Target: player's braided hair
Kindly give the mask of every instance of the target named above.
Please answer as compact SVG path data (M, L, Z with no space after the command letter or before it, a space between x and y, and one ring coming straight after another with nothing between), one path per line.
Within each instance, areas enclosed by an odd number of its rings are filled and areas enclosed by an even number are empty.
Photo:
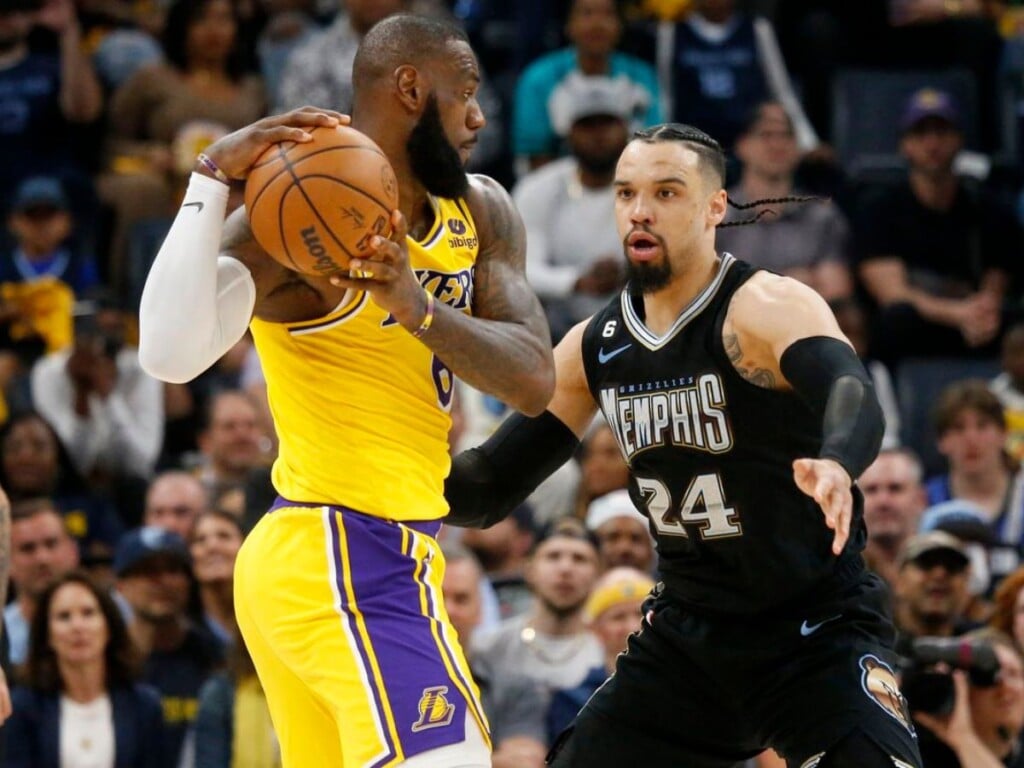
M724 186L726 174L726 161L725 154L720 144L704 131L689 125L677 123L667 123L636 131L633 135L633 139L651 143L666 141L677 141L686 143L698 154L704 167L710 169L715 176L719 186ZM792 203L820 202L826 199L818 196L794 196L774 198L765 198L746 203L738 203L727 196L727 203L738 210L746 210L764 205ZM766 215L777 215L773 209L765 209L752 217L737 221L719 224L717 228L723 228L748 225L757 222Z

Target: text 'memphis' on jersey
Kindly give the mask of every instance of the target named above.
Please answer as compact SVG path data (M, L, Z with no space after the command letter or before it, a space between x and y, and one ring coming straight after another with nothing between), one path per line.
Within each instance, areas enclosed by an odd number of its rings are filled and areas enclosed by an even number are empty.
M281 447L272 472L276 492L290 501L338 505L393 520L432 520L447 513L442 484L450 466L448 438L454 381L452 373L433 353L362 291L321 319L301 323L277 324L254 319L251 327L267 383L269 400ZM479 248L475 225L463 200L434 199L435 224L422 242L407 238L411 266L421 282L439 301L469 314L473 297L473 271Z
M757 270L723 253L720 269L708 287L687 307L664 336L656 336L643 323L643 299L628 288L592 319L583 336L583 357L589 388L612 430L631 471L631 493L635 502L648 516L657 539L661 574L667 586L689 605L724 614L755 613L795 600L831 579L855 572L864 540L859 491L855 491L855 518L846 550L839 559L830 552L834 533L826 526L821 508L794 485L792 463L796 458L817 457L821 446L821 421L794 393L764 389L743 379L729 361L722 339L723 324L732 295Z

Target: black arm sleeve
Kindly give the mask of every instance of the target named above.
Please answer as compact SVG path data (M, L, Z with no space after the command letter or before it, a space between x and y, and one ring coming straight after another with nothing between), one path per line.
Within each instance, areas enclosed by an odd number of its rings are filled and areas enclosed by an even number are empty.
M852 480L856 480L875 458L881 444L885 425L884 418L869 375L854 351L848 344L833 338L817 336L799 340L785 350L780 361L781 371L797 392L822 419L822 447L818 457L833 459L845 468Z
M453 459L451 470L445 484L445 496L451 508L444 523L462 527L487 528L503 519L529 496L538 485L571 458L579 443L574 433L554 415L547 411L533 419L517 413L509 417L490 438L480 446L461 453Z

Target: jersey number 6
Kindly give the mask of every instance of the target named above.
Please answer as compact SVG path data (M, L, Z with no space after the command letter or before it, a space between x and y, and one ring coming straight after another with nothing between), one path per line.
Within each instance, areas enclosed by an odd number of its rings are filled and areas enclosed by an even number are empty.
M718 474L710 473L695 476L684 494L682 502L676 511L669 490L661 481L653 478L637 477L636 481L649 515L659 535L689 537L684 524L698 524L701 538L710 539L742 535L742 527L733 508L726 506L721 480Z

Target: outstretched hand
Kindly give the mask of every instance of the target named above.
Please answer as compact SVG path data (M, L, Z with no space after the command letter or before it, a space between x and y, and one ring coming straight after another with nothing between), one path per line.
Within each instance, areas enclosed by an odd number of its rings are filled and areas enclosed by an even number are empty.
M835 531L832 549L834 554L838 556L842 551L849 537L853 508L853 499L851 489L852 480L846 470L837 462L831 459L798 459L793 462L794 479L799 489L817 502L824 513L827 526Z
M205 150L206 155L231 179L243 179L247 177L252 166L269 146L285 141L307 142L312 140L311 129L318 127L333 127L350 123L350 117L334 111L307 106L282 114L264 118L229 134L216 141Z
M407 222L400 211L394 210L391 216L391 233L389 237L375 235L370 242L371 251L361 258L350 260L349 274L337 273L330 277L330 282L337 287L359 291L368 291L376 304L393 315L397 321L410 331L415 329L424 321L427 301L424 290L410 266L406 236L408 232Z

